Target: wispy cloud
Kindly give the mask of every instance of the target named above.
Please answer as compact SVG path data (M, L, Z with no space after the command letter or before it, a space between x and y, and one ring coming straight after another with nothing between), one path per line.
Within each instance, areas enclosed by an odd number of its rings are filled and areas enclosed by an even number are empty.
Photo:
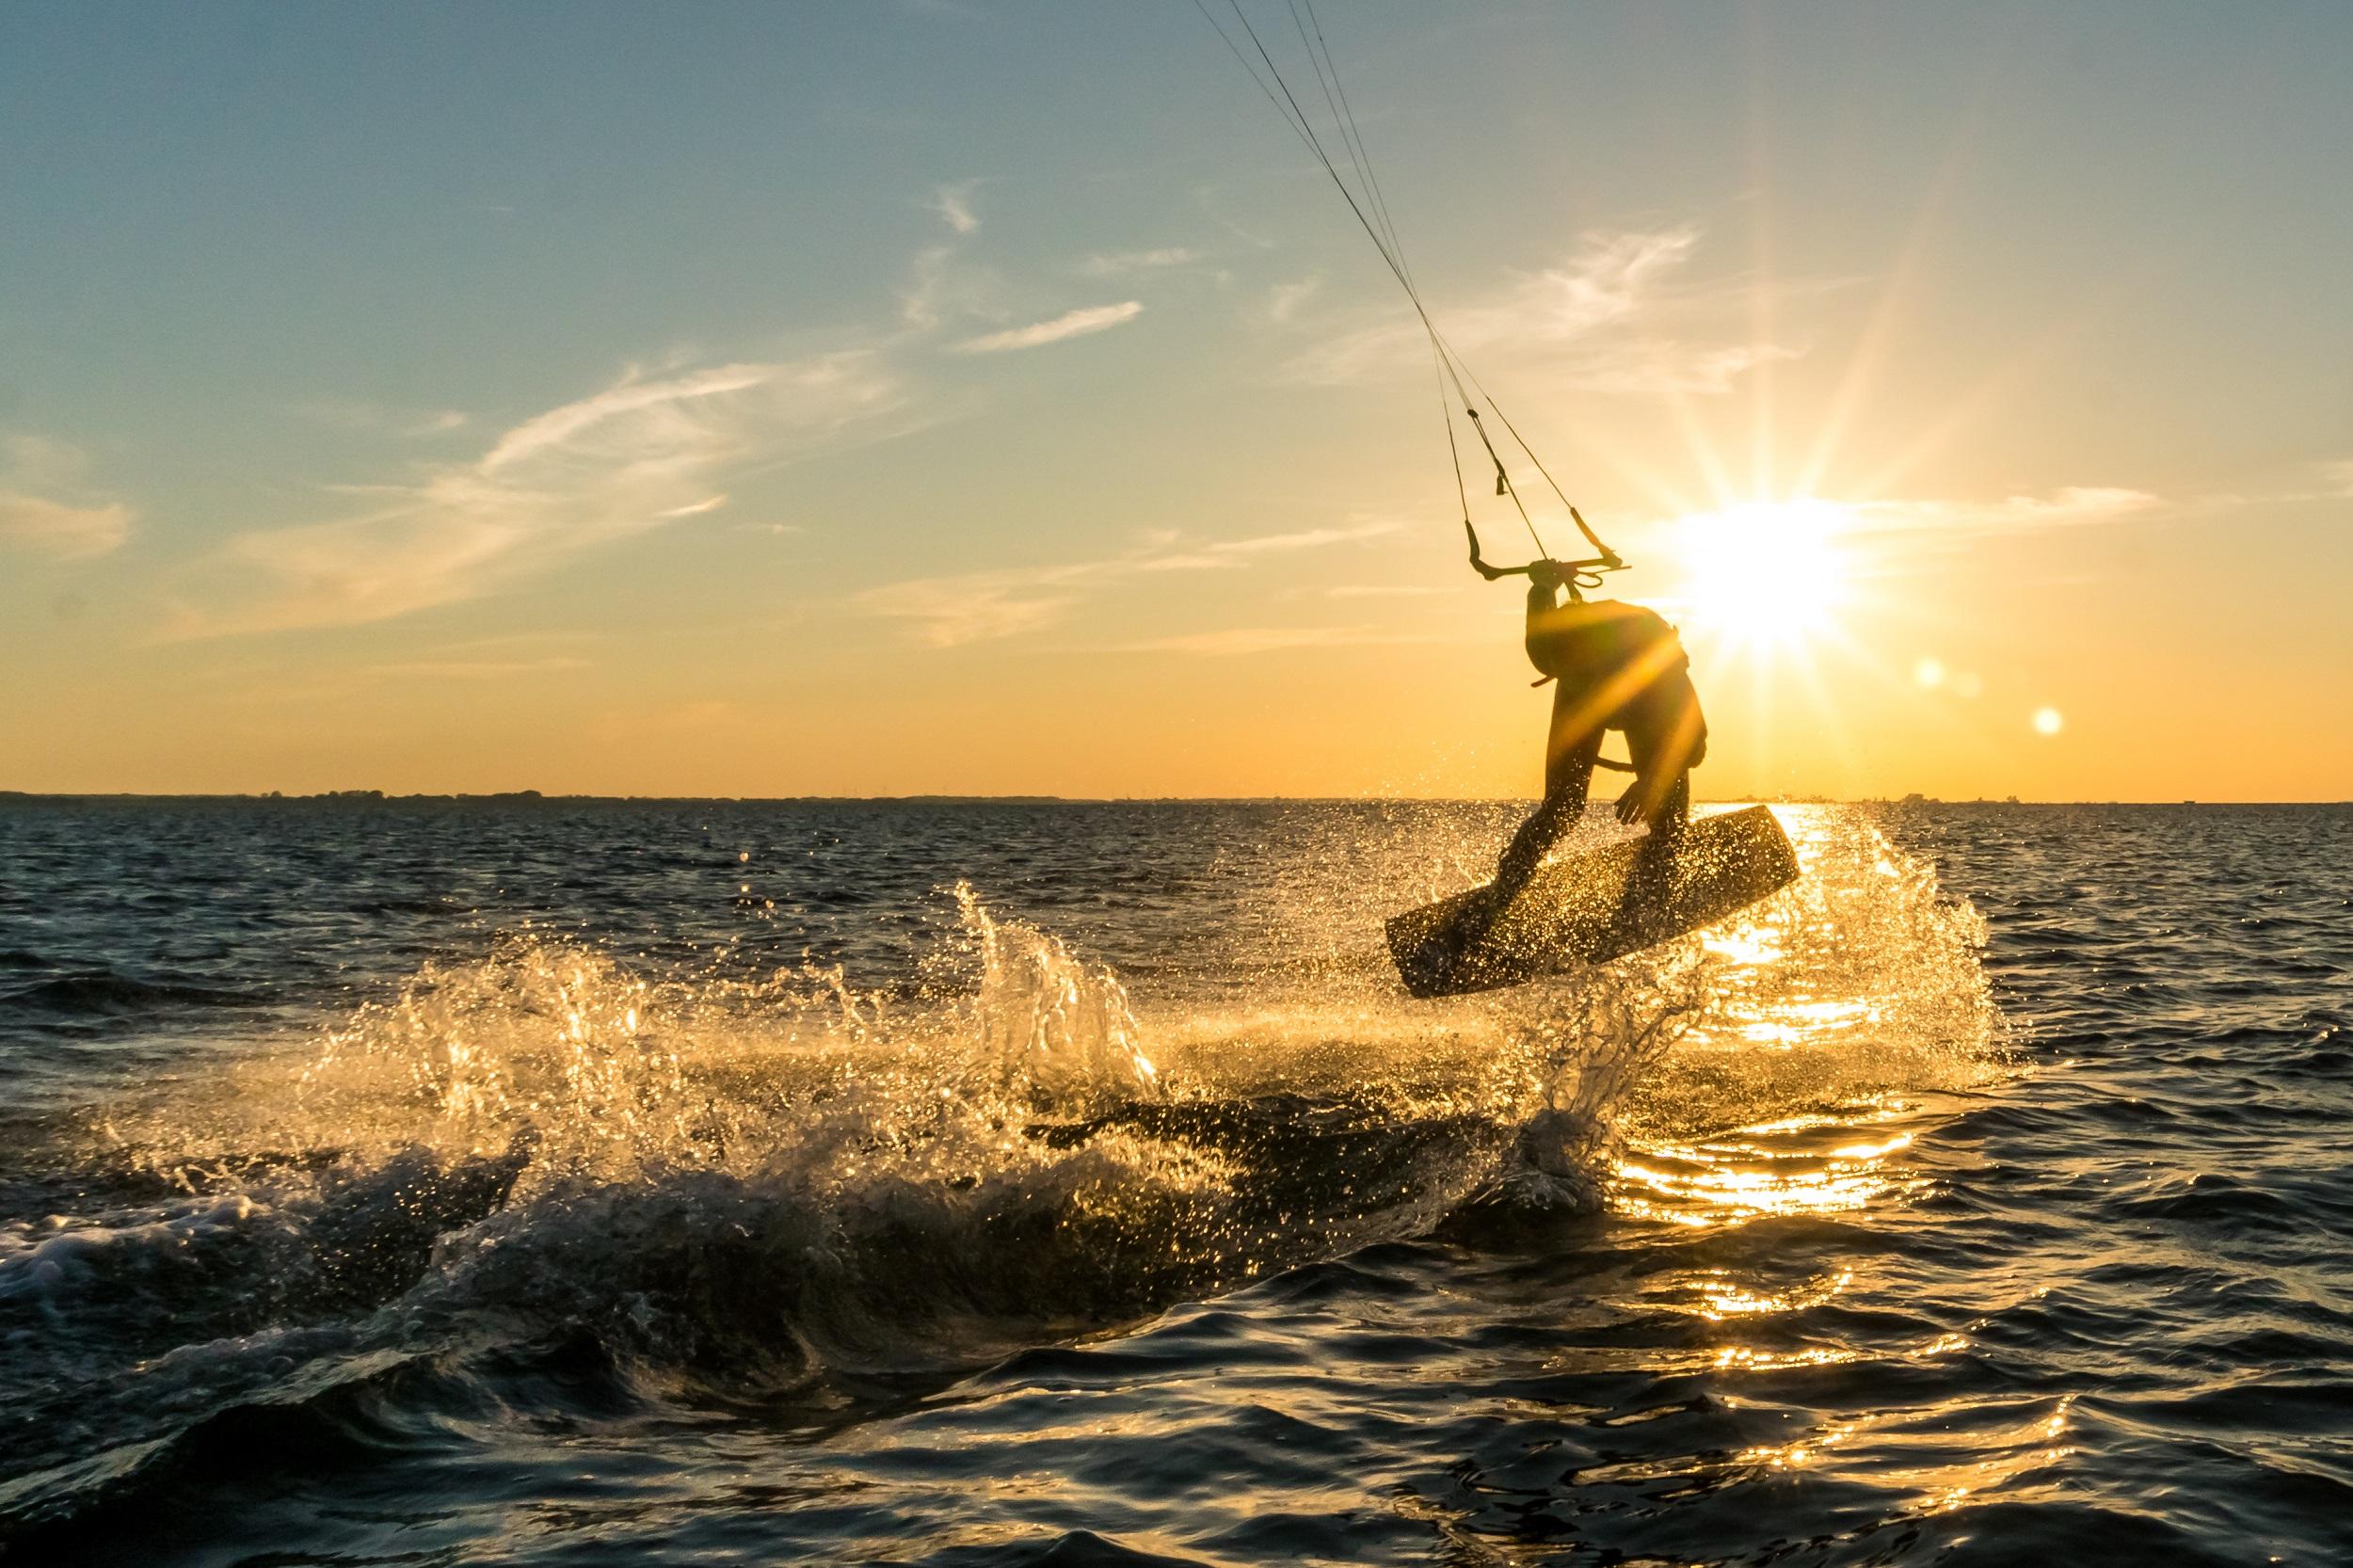
M991 353L1030 348L1106 330L1134 319L1144 309L1142 302L1130 300L1116 304L1076 309L1050 319L967 340L955 346L959 353Z
M1559 384L1584 390L1625 395L1721 395L1731 392L1741 376L1762 366L1801 357L1801 349L1780 344L1704 345L1679 341L1657 341L1604 346L1556 366Z
M2042 495L2013 495L1997 501L1888 500L1854 504L1847 508L1857 529L1867 531L1935 531L1941 533L1997 533L2116 521L2147 514L2165 504L2159 496L2140 489L2119 487L2072 486Z
M29 432L16 432L0 439L0 471L11 483L32 488L43 488L78 484L86 478L89 466L88 455L71 443Z
M972 197L980 183L977 179L942 184L936 189L932 207L951 230L958 235L970 235L982 226L973 207Z
M1340 627L1241 628L1200 632L1120 644L1112 652L1167 652L1201 657L1235 657L1284 650L1430 643L1445 639L1427 633L1401 633L1393 629L1369 626Z
M1333 545L1363 540L1399 532L1399 524L1388 521L1369 521L1212 542L1194 549L1158 553L1146 558L1139 570L1181 570L1212 569L1236 564L1250 557L1319 549Z
M0 542L61 559L79 559L108 553L126 540L134 513L122 503L78 506L23 492L0 490Z
M1119 276L1188 264L1199 259L1199 252L1190 248L1165 248L1098 253L1087 257L1079 265L1079 270L1086 275L1099 277Z
M1741 312L1748 291L1704 287L1682 281L1702 240L1698 230L1688 225L1657 230L1592 232L1562 264L1516 278L1488 299L1441 310L1441 325L1458 349L1533 360L1552 385L1611 392L1713 394L1728 391L1740 376L1759 365L1799 355L1791 345L1749 341ZM1293 359L1287 371L1292 378L1315 384L1343 384L1428 361L1428 341L1409 312L1388 312L1380 323L1353 328Z
M964 259L965 242L982 227L972 200L982 180L976 179L936 185L928 204L951 232L952 238L919 250L910 263L907 281L900 292L900 314L903 325L915 332L930 331L951 313L1003 317L996 304L1004 288L995 271Z
M365 514L238 535L205 568L216 609L186 614L170 634L187 636L374 622L471 598L547 570L584 551L714 509L728 500L720 482L732 471L803 456L904 405L906 396L895 378L868 352L843 352L786 363L736 363L655 377L633 372L601 392L515 424L473 462L426 466L414 480L368 491L376 505Z
M1016 636L1054 623L1084 600L1090 589L1116 575L1097 563L911 580L861 593L854 602L867 614L909 622L921 641L937 648Z
M468 424L468 414L454 408L408 408L389 407L359 400L323 400L304 404L293 411L301 417L334 428L373 433L387 433L413 439L447 434L462 428Z
M900 291L900 319L904 327L916 332L929 331L952 314L1003 319L1004 281L995 270L962 258L953 244L945 244L920 250L910 264L906 281Z
M1102 589L1156 573L1244 568L1254 559L1373 538L1397 532L1400 524L1386 520L1369 520L1350 525L1196 543L1169 536L1154 536L1125 555L1028 568L1003 568L910 580L866 590L852 601L864 614L908 622L921 641L939 648L1018 635L1055 623Z
M998 269L970 256L970 238L981 226L969 205L968 194L981 182L941 186L936 207L952 232L951 237L918 249L909 262L906 278L899 292L901 324L910 331L924 334L957 317L1001 324L1013 313L1014 288Z
M595 667L591 661L576 657L552 656L534 660L431 660L393 663L366 666L366 674L408 678L460 680L497 680L527 675L580 670Z
M90 494L86 482L88 456L72 445L33 434L17 434L0 441L0 543L59 559L84 559L108 553L125 543L135 514L129 505Z
M1324 280L1322 274L1312 274L1299 280L1275 284L1269 290L1265 309L1267 319L1277 324L1289 323L1301 309L1321 292Z

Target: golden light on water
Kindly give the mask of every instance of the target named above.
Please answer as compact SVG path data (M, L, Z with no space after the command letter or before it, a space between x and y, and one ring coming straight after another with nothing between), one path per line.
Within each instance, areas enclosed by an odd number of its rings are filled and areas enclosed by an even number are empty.
M1734 965L1757 970L1782 958L1785 951L1778 933L1769 926L1751 921L1721 923L1700 934L1701 944L1706 952Z
M1714 1320L1734 1317L1779 1314L1818 1304L1834 1298L1851 1285L1856 1274L1850 1267L1815 1279L1799 1288L1781 1291L1762 1291L1744 1287L1724 1271L1712 1271L1700 1281L1701 1315Z
M1699 1147L1661 1147L1620 1162L1621 1208L1631 1213L1697 1229L1769 1216L1851 1211L1926 1185L1920 1177L1888 1168L1886 1155L1807 1157L1721 1144Z

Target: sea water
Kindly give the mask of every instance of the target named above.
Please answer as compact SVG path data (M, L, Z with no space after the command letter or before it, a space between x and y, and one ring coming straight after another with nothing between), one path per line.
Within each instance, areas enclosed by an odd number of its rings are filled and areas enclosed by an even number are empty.
M2340 1563L2353 1560L2352 811L2328 808L1780 807L1804 875L1742 918L1619 964L1455 1002L1408 1000L1381 948L1381 917L1481 879L1516 814L1507 805L14 801L0 805L0 1560L207 1563Z

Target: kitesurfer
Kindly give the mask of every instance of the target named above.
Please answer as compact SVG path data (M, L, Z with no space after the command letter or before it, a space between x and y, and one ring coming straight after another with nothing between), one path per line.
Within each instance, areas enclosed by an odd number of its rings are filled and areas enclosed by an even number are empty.
M1582 817L1605 732L1616 728L1626 736L1635 779L1615 805L1621 824L1645 823L1659 852L1670 852L1689 816L1689 771L1705 760L1707 729L1675 628L1647 608L1613 600L1586 601L1577 590L1572 566L1541 559L1529 567L1525 647L1533 665L1557 684L1546 742L1544 799L1501 855L1493 892L1497 907L1508 903Z

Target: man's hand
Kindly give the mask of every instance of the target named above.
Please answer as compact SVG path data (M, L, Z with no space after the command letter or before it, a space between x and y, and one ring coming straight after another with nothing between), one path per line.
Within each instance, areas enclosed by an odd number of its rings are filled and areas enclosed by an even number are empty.
M1532 561L1527 570L1532 585L1550 590L1557 590L1562 586L1565 581L1561 564L1547 558Z
M1617 821L1622 824L1630 825L1646 819L1649 814L1649 785L1640 775L1615 803L1614 813Z

